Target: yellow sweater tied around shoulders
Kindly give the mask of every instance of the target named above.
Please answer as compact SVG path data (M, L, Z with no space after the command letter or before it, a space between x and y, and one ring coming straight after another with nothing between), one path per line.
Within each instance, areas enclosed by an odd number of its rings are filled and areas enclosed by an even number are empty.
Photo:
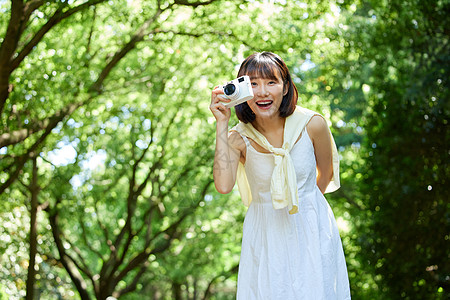
M247 123L240 122L229 131L236 131L240 134L246 136L265 148L273 154L275 166L271 178L271 194L273 206L276 209L288 208L290 214L294 214L298 212L298 203L299 199L298 195L296 175L292 160L290 154L292 148L305 127L314 115L321 115L313 111L297 106L293 114L286 118L284 131L283 144L281 148L276 148L271 145L262 133L255 129L251 123ZM243 203L248 207L252 200L251 190L247 178L244 165L239 163L237 174L237 182ZM340 187L339 174L339 158L336 146L330 131L332 149L333 177L325 192L326 193L335 191Z

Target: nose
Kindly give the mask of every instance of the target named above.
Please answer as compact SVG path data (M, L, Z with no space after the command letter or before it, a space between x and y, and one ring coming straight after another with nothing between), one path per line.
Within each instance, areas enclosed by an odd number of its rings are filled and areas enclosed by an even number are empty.
M268 93L267 87L263 84L259 86L256 92L257 96L266 96Z

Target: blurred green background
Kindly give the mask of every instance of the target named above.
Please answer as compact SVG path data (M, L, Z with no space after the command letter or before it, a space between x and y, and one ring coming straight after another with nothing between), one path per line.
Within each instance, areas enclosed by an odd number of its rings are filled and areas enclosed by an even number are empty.
M244 210L236 190L226 196L217 193L212 182L215 122L208 109L212 87L235 78L241 60L256 51L271 51L280 55L289 66L300 94L299 105L321 112L329 120L341 157L341 189L326 196L338 221L347 261L353 299L450 299L450 226L449 179L450 135L448 129L450 105L449 85L450 71L450 0L276 1L172 0L0 1L0 9L0 299L234 299Z

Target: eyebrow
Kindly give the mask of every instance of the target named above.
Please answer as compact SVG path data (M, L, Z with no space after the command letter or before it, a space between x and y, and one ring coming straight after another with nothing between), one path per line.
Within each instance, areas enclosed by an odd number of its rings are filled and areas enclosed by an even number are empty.
M279 81L279 79L277 78L270 78L260 77L250 76L250 80L262 79L273 80Z

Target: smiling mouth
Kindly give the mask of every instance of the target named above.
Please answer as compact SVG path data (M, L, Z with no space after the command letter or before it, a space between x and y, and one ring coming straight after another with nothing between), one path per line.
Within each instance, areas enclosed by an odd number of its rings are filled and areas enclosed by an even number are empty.
M257 105L262 108L268 107L274 102L272 101L266 100L268 101L260 101L256 102L256 106Z

